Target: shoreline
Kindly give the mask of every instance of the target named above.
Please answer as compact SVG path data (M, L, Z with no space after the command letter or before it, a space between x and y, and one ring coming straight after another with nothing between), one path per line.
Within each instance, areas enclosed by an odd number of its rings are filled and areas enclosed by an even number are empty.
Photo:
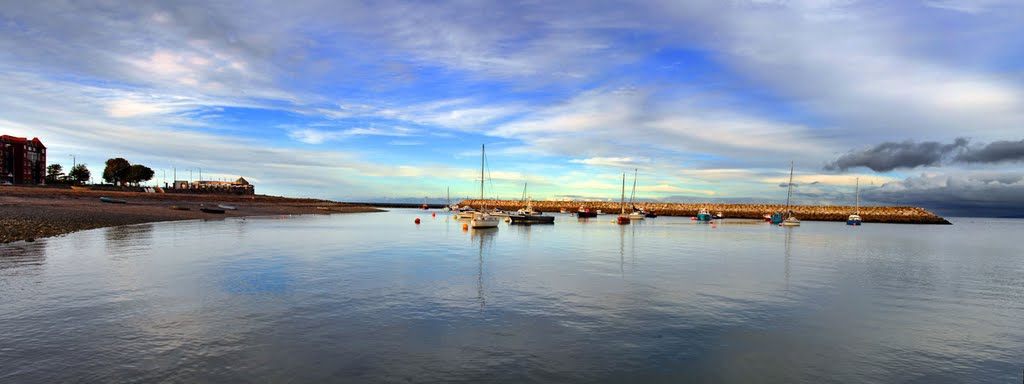
M385 210L362 205L315 199L294 198L260 195L174 194L114 191L75 190L60 188L13 186L0 186L0 244L58 236L89 229L156 222L219 218L309 214L325 214L371 212L380 212ZM201 207L215 207L219 204L232 204L238 206L238 210L227 210L222 214L213 214L200 211ZM126 204L100 203L100 196L126 200ZM170 209L173 206L190 209L184 210Z

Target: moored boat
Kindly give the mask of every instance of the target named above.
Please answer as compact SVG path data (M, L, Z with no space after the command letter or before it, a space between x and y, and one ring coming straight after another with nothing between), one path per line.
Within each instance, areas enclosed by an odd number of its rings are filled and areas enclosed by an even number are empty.
M577 218L592 218L597 216L597 211L592 210L588 208L581 206L576 213Z
M856 180L856 207L854 213L849 216L847 220L847 225L855 226L859 226L862 224L862 220L859 214L859 177Z
M786 208L785 212L788 213L788 217L778 225L785 226L800 226L800 220L793 216L793 212L790 208L791 199L792 197L793 175L793 163L791 160L791 169L789 182Z
M494 216L487 210L485 206L481 206L481 212L473 214L469 226L475 229L492 228L497 228L500 221L498 217ZM484 188L485 146L481 145L481 172L480 185L481 191L479 200L484 201Z
M108 197L101 197L98 199L102 202L107 203L122 204L126 204L127 202L126 200L120 199L116 199Z
M221 214L225 213L225 210L220 208L206 207L201 207L199 210L206 213L217 214Z
M707 209L702 207L698 212L696 216L696 220L704 222L708 222L712 220L712 216Z
M554 216L543 215L543 213L535 211L532 206L532 201L527 198L526 193L526 184L524 183L523 199L526 201L525 207L518 210L514 213L508 215L510 224L554 224Z
M227 210L236 210L239 208L238 207L232 204L220 204L216 207Z
M616 223L620 225L630 224L631 220L629 215L625 213L624 187L625 185L625 174L623 174L622 185L622 196L620 202L620 213L616 219Z

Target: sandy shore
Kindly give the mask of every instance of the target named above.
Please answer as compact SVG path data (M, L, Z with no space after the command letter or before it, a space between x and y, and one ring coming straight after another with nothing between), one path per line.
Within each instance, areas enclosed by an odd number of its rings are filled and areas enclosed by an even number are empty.
M356 212L376 212L382 210L371 207L313 199L298 199L259 195L254 196L163 194L132 192L98 191L83 191L67 189L11 186L0 186L0 243L4 243L60 235L82 230L122 225L164 221L250 216L345 213ZM236 205L238 210L228 210L223 214L212 214L199 211L200 205L213 206L224 203ZM99 202L101 196L127 200L128 204L113 204ZM189 208L191 210L174 210L172 206Z

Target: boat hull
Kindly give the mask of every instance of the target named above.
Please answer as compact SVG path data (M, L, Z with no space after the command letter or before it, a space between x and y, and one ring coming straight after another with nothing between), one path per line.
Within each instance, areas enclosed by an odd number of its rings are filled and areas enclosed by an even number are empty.
M698 214L696 217L698 221L710 221L712 220L712 216L710 214L706 214L702 213L703 214Z
M592 218L597 216L597 212L593 211L586 212L580 211L582 212L577 212L577 217L580 218Z
M555 218L554 216L538 215L518 215L514 214L509 216L510 224L553 224Z

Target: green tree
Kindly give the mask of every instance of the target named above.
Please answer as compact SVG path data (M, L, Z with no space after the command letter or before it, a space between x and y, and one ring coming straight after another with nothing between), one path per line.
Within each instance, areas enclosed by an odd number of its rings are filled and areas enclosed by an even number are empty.
M52 164L47 166L46 170L47 174L46 175L46 181L50 183L55 183L61 180L64 175L63 169L60 164Z
M128 173L127 181L134 184L138 184L141 182L151 180L155 173L152 169L143 165L139 164L135 164L130 166Z
M106 166L103 172L103 179L111 184L122 185L128 180L131 165L125 158L111 158L106 161Z
M88 181L91 177L91 173L88 169L84 164L78 164L73 167L69 173L69 177L77 184L82 184Z

